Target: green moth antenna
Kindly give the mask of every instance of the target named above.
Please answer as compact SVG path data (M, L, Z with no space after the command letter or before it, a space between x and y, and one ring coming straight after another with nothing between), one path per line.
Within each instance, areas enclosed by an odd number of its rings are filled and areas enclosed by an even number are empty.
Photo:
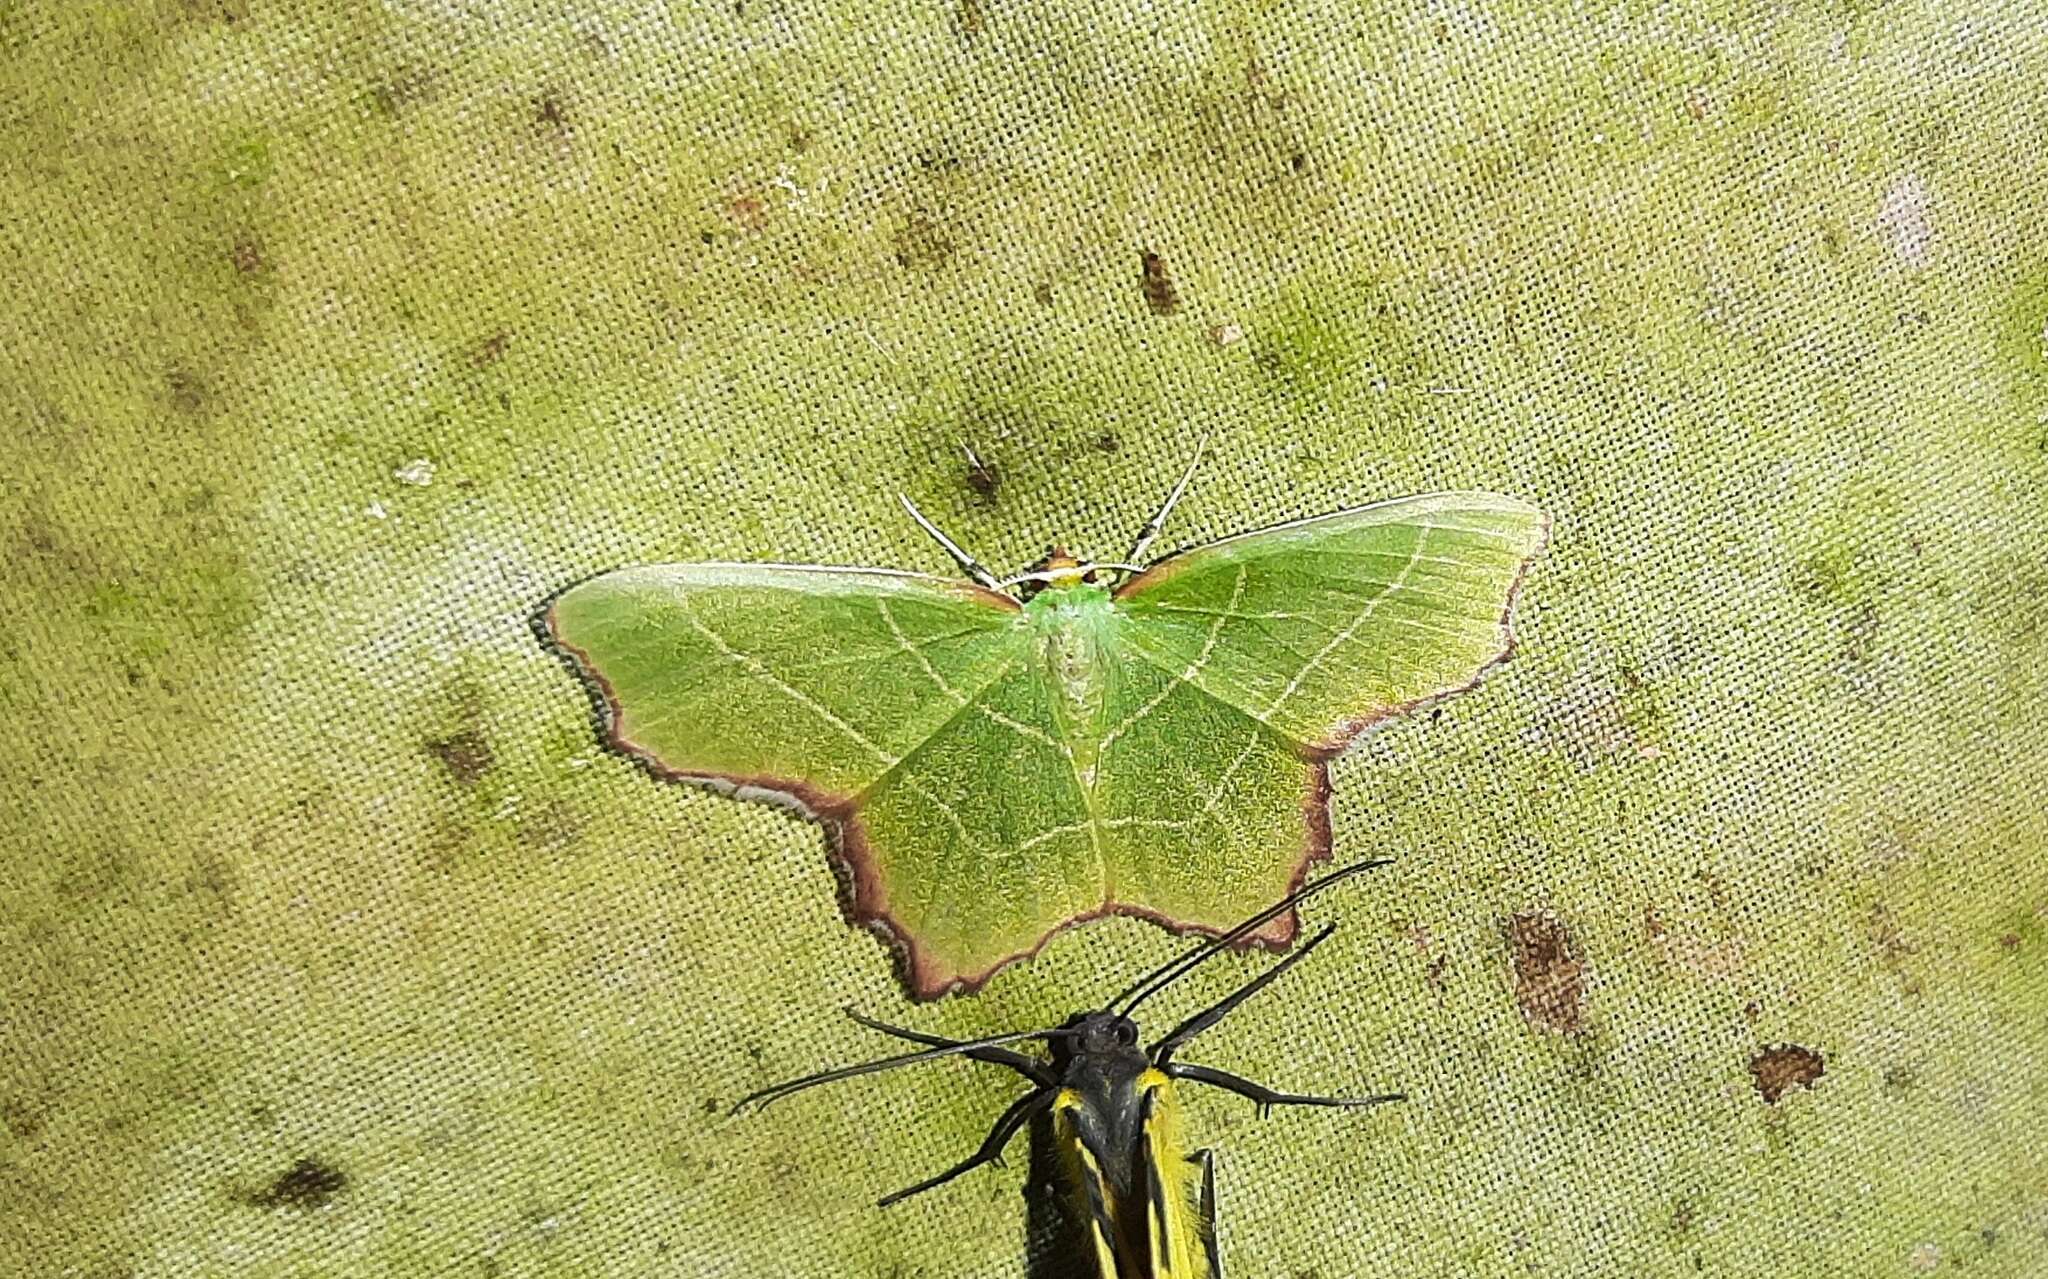
M899 501L917 524L940 544L970 578L979 584L992 590L1002 590L1002 584L991 573L919 511L907 495L898 493Z
M919 510L907 495L898 493L899 501L917 525L936 541L973 581L991 590L1005 591L1025 583L1043 583L1078 572L1087 573L1097 570L1111 570L1133 574L1143 572L1148 566L1142 562L1142 555L1161 532L1171 512L1189 486L1212 439L1212 435L1204 435L1188 466L1171 490L1161 508L1145 525L1128 555L1118 562L1085 562L1072 569L1037 569L999 580ZM972 446L963 442L962 446L972 466L982 465Z
M1162 530L1166 520L1190 483L1212 438L1212 434L1204 434L1189 465L1169 494L1161 509L1145 526L1125 560L1134 563L1140 562L1145 551Z

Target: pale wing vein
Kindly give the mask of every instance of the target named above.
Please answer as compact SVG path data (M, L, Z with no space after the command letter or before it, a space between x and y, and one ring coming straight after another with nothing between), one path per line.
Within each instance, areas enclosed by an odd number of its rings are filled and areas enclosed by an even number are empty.
M1092 832L1092 822L1083 822L1054 826L1041 831L1021 841L1017 846L1016 851L1021 854L1027 852L1041 844L1065 835Z
M1246 743L1219 776L1215 789L1201 802L1199 815L1174 819L1139 818L1131 817L1106 819L1102 824L1105 828L1116 829L1134 826L1183 832L1202 817L1209 818L1232 842L1242 846L1243 842L1238 832L1225 822L1218 811L1218 807L1233 777L1249 757L1259 740L1261 722L1247 715L1248 735Z
M1310 545L1276 548L1262 555L1243 555L1236 562L1258 562L1269 558L1282 557L1292 560L1304 556L1347 559L1395 560L1407 558L1403 553L1398 551L1323 545ZM1495 566L1492 560L1470 560L1447 556L1426 556L1421 558L1420 563L1442 565L1462 569L1489 569ZM1411 525L1406 527L1437 529L1444 527L1436 525Z
M954 831L963 847L978 847L979 843L971 834L951 803L922 784L913 773L898 771L915 755L916 750L929 743L957 722L961 716L978 709L987 712L988 708L979 705L980 699L1012 672L1015 662L1008 662L1003 665L989 681L967 698L947 719L937 726L914 747L863 788L856 797L856 804L865 803L868 797L886 782L895 778L940 812Z
M1416 540L1410 557L1384 591L1368 602L1358 616L1344 630L1334 637L1305 664L1265 709L1261 719L1269 718L1290 697L1295 693L1312 670L1335 649L1350 639L1372 616L1381 603L1400 592L1406 580L1419 561L1428 530L1441 526L1418 523Z
M1420 521L1411 521L1408 526L1424 530L1438 530L1459 533L1467 533L1496 538L1505 541L1519 541L1527 535L1521 530L1495 528L1469 524L1443 524Z
M954 726L963 716L980 709L979 700L1011 673L1015 666L1014 659L1004 663L981 688L968 695L967 700L910 748L906 754L890 764L887 769L865 785L855 798L861 803L878 788L888 781L925 746ZM927 793L907 776L905 781L921 794Z
M838 667L870 664L876 660L876 654L866 650L832 655L807 655L803 666L806 671L817 671ZM988 635L991 631L986 627L968 627L929 636L921 640L909 641L907 648L921 654L923 650L937 648L961 638Z
M986 704L975 702L973 707L991 721L1029 738L1043 743L1071 759L1072 755L1071 747L1064 742L1058 741L1038 727L1018 720Z
M877 607L900 647L915 658L927 676L942 692L958 706L973 704L982 715L1000 725L1065 753L1067 748L1036 727L1017 720L992 707L970 698L947 681L926 658L918 645L912 642L899 626L885 599L877 598Z
M1251 622L1264 621L1285 621L1302 623L1328 633L1335 629L1311 615L1286 612L1224 612L1220 610L1178 605L1146 604L1145 611L1151 613L1173 613Z
M948 697L959 705L965 705L966 697L942 676L931 663L920 648L911 641L896 620L886 598L877 597L875 602L878 611L902 650L913 657L930 680Z
M780 678L756 659L732 646L696 616L686 595L680 597L683 606L681 612L685 620L723 655L774 687L836 728L883 763L886 768L894 768L902 758L891 755L823 704ZM675 712L641 725L642 733L666 722Z
M1123 734L1152 713L1180 684L1189 682L1209 661L1226 622L1233 616L1236 606L1242 597L1247 578L1247 567L1240 563L1237 568L1230 599L1223 610L1217 613L1209 628L1203 644L1194 660L1178 675L1171 678L1165 687L1107 733L1100 744L1104 751Z
M1224 709L1241 718L1248 735L1244 745L1219 776L1215 788L1202 802L1198 814L1178 819L1126 817L1104 819L1101 824L1106 830L1134 827L1182 832L1204 818L1214 823L1227 839L1239 847L1245 847L1244 836L1222 819L1218 807L1234 776L1249 758L1263 733L1281 749L1291 753L1298 751L1301 744L1273 726L1262 716L1191 683L1191 687ZM1134 656L1171 677L1169 672L1141 650L1133 649Z

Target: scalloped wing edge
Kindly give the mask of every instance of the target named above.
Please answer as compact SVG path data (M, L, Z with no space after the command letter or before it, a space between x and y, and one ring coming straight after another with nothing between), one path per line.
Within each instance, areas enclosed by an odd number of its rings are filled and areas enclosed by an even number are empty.
M876 935L892 953L900 978L913 999L926 1002L954 995L973 996L1006 967L1035 958L1058 936L1082 925L1111 917L1130 917L1150 922L1177 936L1219 936L1237 923L1235 919L1214 923L1180 919L1168 913L1135 903L1108 901L1054 923L1027 946L993 960L977 971L938 970L909 931L890 915L857 817L820 815L815 818L827 829L829 858L841 886L841 907L850 924ZM1303 806L1311 833L1281 895L1297 892L1313 865L1330 857L1327 765L1314 760L1312 785ZM1286 950L1299 935L1298 913L1290 911L1264 930L1245 939L1236 949Z
M1499 640L1497 651L1477 666L1471 679L1464 683L1334 724L1323 739L1305 744L1311 759L1328 760L1342 753L1369 732L1435 704L1477 688L1492 671L1512 659L1516 645L1513 624L1514 611L1528 576L1549 545L1554 523L1547 512L1521 500L1478 490L1462 490L1431 493L1383 501L1275 524L1169 554L1147 566L1144 572L1118 585L1112 597L1120 600L1155 572L1179 559L1240 539L1351 516L1374 509L1461 498L1484 497L1498 503L1497 509L1524 511L1536 517L1536 539L1509 584L1497 625Z
M891 952L901 980L913 998L923 1001L976 993L1005 967L1035 957L1058 935L1086 923L1115 915L1145 919L1177 935L1219 935L1233 925L1184 920L1139 904L1109 901L1055 923L1025 948L998 958L976 972L943 972L921 951L915 935L893 918L851 796L837 796L792 779L730 775L670 768L618 731L619 709L614 692L584 652L562 638L554 625L554 606L561 597L601 573L568 585L547 600L532 620L537 636L561 655L592 697L602 741L658 777L790 812L825 829L829 863L839 884L840 907L849 924L875 934ZM1310 783L1301 805L1307 833L1282 896L1298 891L1314 864L1330 859L1333 843L1329 762L1370 730L1443 699L1471 690L1514 653L1513 612L1529 572L1548 546L1552 525L1547 513L1511 498L1502 500L1533 511L1539 520L1537 542L1518 568L1501 611L1501 650L1479 667L1469 682L1335 727L1327 740L1309 745ZM709 562L688 567L758 568L862 574L930 581L1016 607L1014 599L969 582L898 570L812 565ZM1245 939L1241 947L1280 951L1292 945L1299 933L1299 911L1289 911L1265 930ZM1280 524L1234 536L1243 537L1419 499L1402 498ZM1150 571L1188 552L1176 552L1150 565ZM1117 595L1146 576L1142 574L1118 586ZM1462 496L1441 492L1421 498Z
M1518 644L1513 625L1514 611L1529 574L1549 546L1553 521L1547 513L1530 506L1537 518L1535 542L1518 566L1508 587L1497 625L1499 639L1497 651L1480 664L1467 682L1336 724L1324 739L1309 744L1308 749L1320 759L1335 758L1370 732L1416 712L1479 687L1492 672L1512 659Z

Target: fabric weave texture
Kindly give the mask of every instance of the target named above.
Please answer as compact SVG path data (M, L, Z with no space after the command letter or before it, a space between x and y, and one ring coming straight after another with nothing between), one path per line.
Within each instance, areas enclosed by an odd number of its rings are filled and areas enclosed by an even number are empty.
M1412 492L1485 488L1542 505L1555 531L1521 598L1517 655L1473 692L1372 734L1332 767L1335 857L1398 859L1308 907L1337 937L1186 1055L1294 1091L1408 1091L1398 1109L1273 1114L1190 1089L1190 1139L1217 1151L1225 1271L1240 1277L2048 1275L2048 19L2034 3L956 3L31 0L0 5L0 709L0 1273L84 1276L1018 1276L1027 1273L1025 1157L881 1212L872 1201L971 1152L1017 1081L984 1065L941 1063L805 1094L757 1116L724 1111L761 1084L891 1050L840 1007L951 1035L1047 1024L1187 945L1132 918L1083 924L969 998L911 1004L877 940L843 923L821 833L788 814L661 782L599 746L587 696L531 624L553 592L626 563L751 559L947 570L895 501L903 492L999 573L1022 571L1049 546L1118 557L1206 434L1214 446L1157 549ZM1146 1010L1163 1025L1274 961L1226 957Z

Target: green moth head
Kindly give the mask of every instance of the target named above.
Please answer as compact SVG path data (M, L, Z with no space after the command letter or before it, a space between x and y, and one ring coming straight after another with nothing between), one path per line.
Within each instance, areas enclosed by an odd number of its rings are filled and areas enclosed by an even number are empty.
M1105 584L1112 580L1117 570L1115 566L1102 566L1077 560L1061 546L1050 547L1044 557L1016 579L1011 579L1018 587L1020 596L1027 600L1048 587L1065 590L1085 584Z

